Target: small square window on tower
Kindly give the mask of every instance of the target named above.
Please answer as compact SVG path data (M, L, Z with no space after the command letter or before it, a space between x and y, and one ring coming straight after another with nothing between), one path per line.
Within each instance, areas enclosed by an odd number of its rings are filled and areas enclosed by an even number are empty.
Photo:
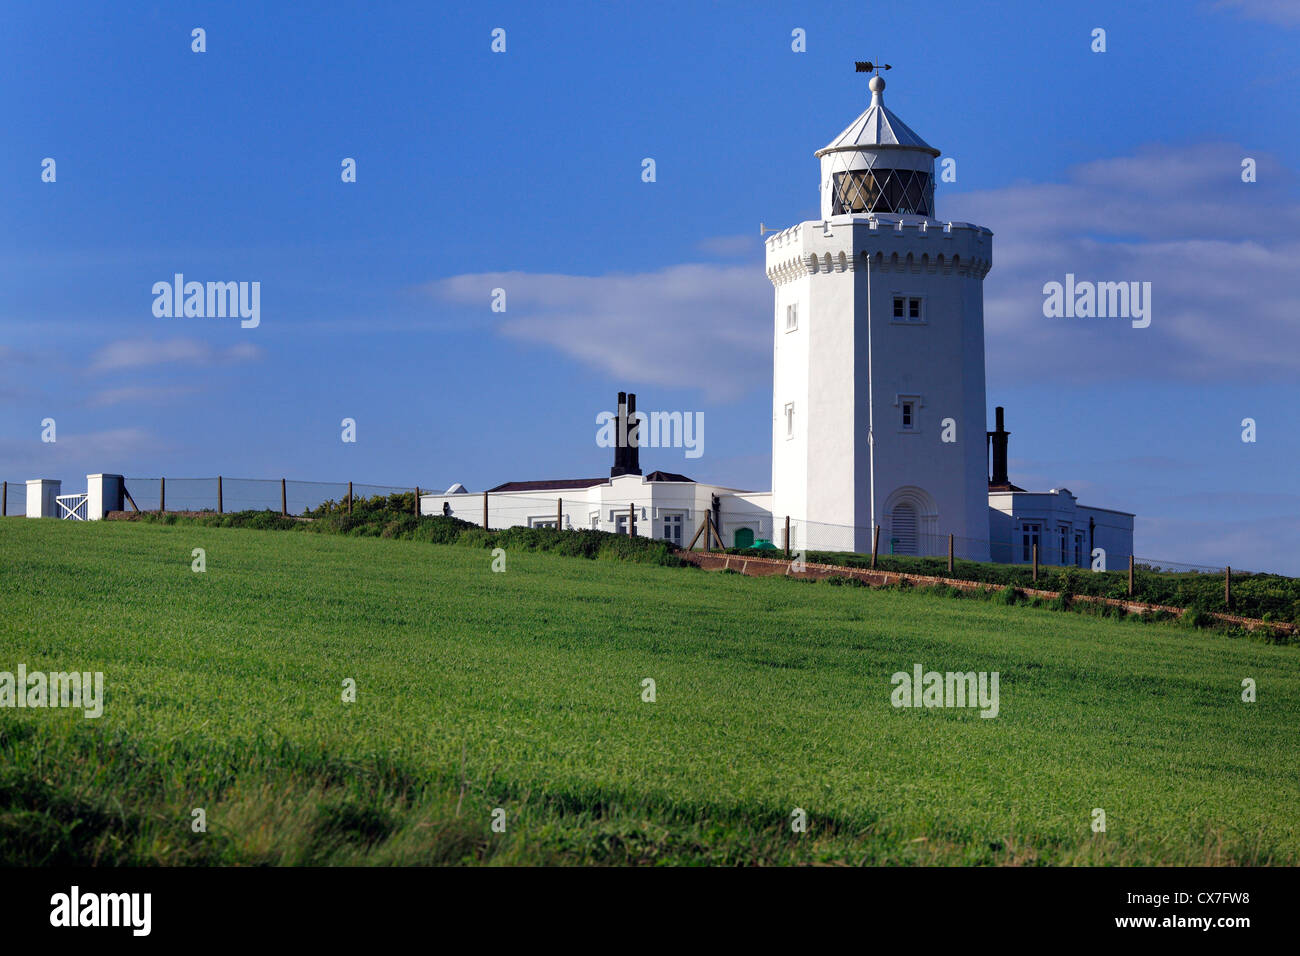
M788 304L786 311L786 320L785 329L787 332L796 330L798 326L797 304Z
M893 299L892 320L897 323L920 324L925 322L925 314L924 297L895 295Z
M898 429L902 433L920 434L919 412L926 405L922 396L914 394L908 395L897 395L892 403L898 410Z
M794 403L787 403L784 407L784 411L786 427L786 438L789 439L793 438L794 407Z

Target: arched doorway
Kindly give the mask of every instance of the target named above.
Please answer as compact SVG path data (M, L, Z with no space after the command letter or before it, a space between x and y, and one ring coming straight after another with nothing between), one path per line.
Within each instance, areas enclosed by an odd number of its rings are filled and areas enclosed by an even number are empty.
M936 544L941 540L938 534L939 515L932 496L923 489L916 486L901 486L886 497L882 511L881 550L887 553L922 556L936 554ZM946 539L942 549L946 551Z

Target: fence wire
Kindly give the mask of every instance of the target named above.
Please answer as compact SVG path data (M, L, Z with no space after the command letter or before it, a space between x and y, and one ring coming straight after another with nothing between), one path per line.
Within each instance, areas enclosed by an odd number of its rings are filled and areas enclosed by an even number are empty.
M790 524L790 551L795 552L845 553L860 556L871 555L873 532L870 526L839 525L791 519ZM1032 565L1034 558L1032 547L1016 536L1011 540L954 535L952 542L955 561L969 560L1018 565ZM1039 567L1092 569L1093 564L1088 536L1085 529L1072 529L1064 549L1047 535L1042 535L1036 552ZM949 543L948 534L912 533L903 538L891 536L882 527L877 554L882 557L911 558L947 558ZM1134 555L1135 572L1192 573L1220 576L1228 569L1226 565L1207 565ZM1106 553L1103 571L1126 573L1130 554L1126 550L1119 553ZM775 532L771 541L782 552L785 548L785 518L774 518ZM721 523L724 529L744 522L745 514L723 511ZM1268 572L1251 571L1233 566L1232 574L1260 574ZM1074 534L1077 530L1081 538L1076 542Z
M790 519L788 543L784 516L772 516L755 505L751 510L713 509L710 495L684 486L678 502L653 505L647 497L614 502L602 497L590 501L588 488L558 490L545 496L497 492L464 492L449 495L421 484L421 511L425 514L445 514L482 526L486 494L488 528L527 526L629 533L663 539L685 548L698 535L706 514L711 517L726 549L759 547L777 553L837 555L852 564L872 555L873 528ZM124 477L125 493L140 512L209 512L268 511L296 516L323 510L347 510L350 483L228 477L215 478ZM1029 566L1033 556L1024 541L953 535L953 560ZM901 536L881 531L877 559L948 559L949 535L909 529ZM1045 533L1038 548L1039 567L1093 569L1087 534L1076 540L1073 528L1064 548ZM1222 576L1227 567L1134 555L1135 573L1180 573ZM417 486L394 486L351 482L352 504L388 496L412 496ZM25 515L27 496L26 481L9 482L0 496L6 516ZM1105 571L1127 573L1129 554L1107 554ZM1233 575L1267 574L1234 566ZM699 533L696 547L704 547L711 537ZM416 509L414 497L405 497L401 506Z
M0 498L3 502L3 514L9 516L24 515L26 510L26 481L15 482L11 481L4 484L3 488L0 488Z
M297 516L313 511L328 503L345 507L349 489L349 482L325 482L290 480L224 477L219 478L124 477L124 510L131 510L131 502L141 512L208 512L269 511ZM413 495L416 486L392 486L353 482L352 501L359 502L375 497L399 494Z

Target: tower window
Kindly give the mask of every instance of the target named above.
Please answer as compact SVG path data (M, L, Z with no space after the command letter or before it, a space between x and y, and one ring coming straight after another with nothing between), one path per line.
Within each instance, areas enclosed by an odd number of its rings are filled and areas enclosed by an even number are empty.
M787 332L796 330L798 326L797 304L788 304L786 311L786 322L785 329Z
M893 299L893 321L917 324L925 322L924 298L920 297L895 295Z
M899 431L905 433L920 434L918 417L920 409L926 406L923 396L916 394L900 394L895 396L892 403L894 407L898 409L899 419Z
M787 403L784 408L784 412L786 425L786 438L790 440L793 436L794 403Z

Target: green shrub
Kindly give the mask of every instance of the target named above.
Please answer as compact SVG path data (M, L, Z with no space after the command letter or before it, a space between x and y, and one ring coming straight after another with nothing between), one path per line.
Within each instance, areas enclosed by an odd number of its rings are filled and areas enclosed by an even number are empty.
M409 538L418 527L420 519L413 515L404 515L404 516L386 521L380 536L384 538Z
M457 545L474 548L487 548L495 546L493 533L476 526L461 533L455 542Z
M471 523L452 517L439 515L430 517L422 517L410 535L411 539L428 543L445 544L455 543L461 534L476 526Z

